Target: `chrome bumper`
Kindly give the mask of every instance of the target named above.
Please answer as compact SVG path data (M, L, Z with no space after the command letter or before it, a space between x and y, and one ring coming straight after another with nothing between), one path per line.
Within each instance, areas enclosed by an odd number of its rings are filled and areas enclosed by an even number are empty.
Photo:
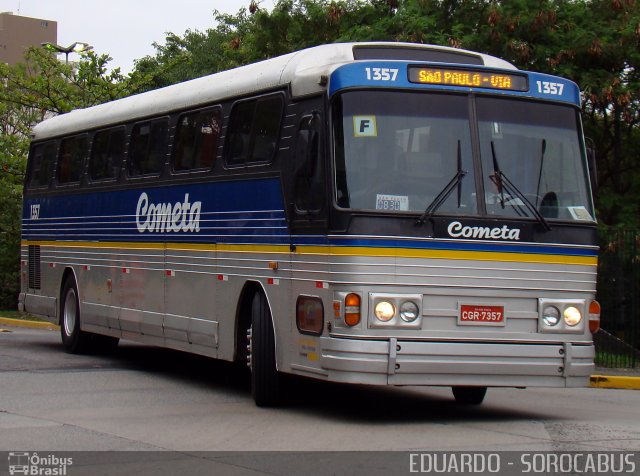
M538 386L547 387L588 387L590 376L594 369L594 345L533 343L529 344L459 342L407 341L393 338L385 341L362 340L330 337L325 337L321 339L321 366L328 374L329 380L344 382L383 385L433 385L438 386L471 385L514 387Z

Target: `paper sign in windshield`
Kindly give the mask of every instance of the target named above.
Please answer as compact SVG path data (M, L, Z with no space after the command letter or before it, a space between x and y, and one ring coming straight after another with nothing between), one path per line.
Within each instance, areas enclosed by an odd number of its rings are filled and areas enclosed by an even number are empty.
M376 210L393 211L405 211L409 210L409 201L408 196L404 196L381 194L377 194L376 201Z
M353 116L354 132L354 137L377 137L377 131L376 116L372 115L359 115Z
M573 206L568 208L570 213L574 220L587 221L593 221L593 218L584 206Z

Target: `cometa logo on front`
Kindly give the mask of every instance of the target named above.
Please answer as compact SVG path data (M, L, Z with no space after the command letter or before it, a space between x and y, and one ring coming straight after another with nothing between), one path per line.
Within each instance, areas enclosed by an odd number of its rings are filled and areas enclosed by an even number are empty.
M481 239L504 240L520 240L520 229L514 228L510 228L505 225L498 227L464 226L460 221L453 221L448 226L447 231L450 236L454 238L468 238Z

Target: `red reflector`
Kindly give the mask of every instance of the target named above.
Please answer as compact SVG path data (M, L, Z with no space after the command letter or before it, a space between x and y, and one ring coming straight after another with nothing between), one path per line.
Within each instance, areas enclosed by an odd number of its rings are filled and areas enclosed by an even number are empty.
M590 302L588 310L589 313L588 318L588 322L590 333L595 334L600 328L600 323L601 305L596 301L594 300Z
M324 322L324 313L322 301L319 298L310 296L299 296L296 305L296 322L299 332L304 333L318 335L322 333Z

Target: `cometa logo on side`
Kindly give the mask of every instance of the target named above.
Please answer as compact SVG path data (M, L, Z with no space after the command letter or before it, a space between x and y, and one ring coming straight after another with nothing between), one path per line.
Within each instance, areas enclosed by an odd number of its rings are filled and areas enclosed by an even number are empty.
M146 192L143 192L138 199L136 210L136 224L139 232L195 232L200 232L200 217L202 205L201 201L189 202L189 193L186 193L183 202L150 204L150 199Z

